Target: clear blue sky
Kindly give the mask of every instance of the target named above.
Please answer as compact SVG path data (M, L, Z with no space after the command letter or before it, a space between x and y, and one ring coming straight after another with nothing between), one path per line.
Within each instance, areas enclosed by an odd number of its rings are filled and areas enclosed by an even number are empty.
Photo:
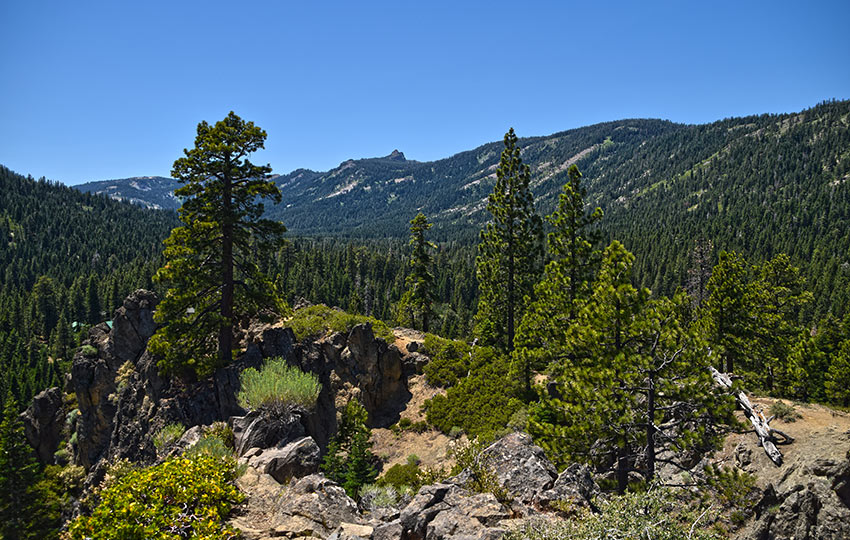
M92 2L4 0L0 4L0 163L20 173L70 183L143 175L168 175L173 162L192 141L198 121L219 121L231 110L268 131L266 149L254 161L269 162L278 174L302 167L325 171L346 159L386 155L398 147L409 159L434 160L498 139L513 125L520 136L542 135L597 122L632 117L654 117L697 124L731 116L801 110L827 98L850 99L850 1L620 2L461 2L312 2L124 1Z

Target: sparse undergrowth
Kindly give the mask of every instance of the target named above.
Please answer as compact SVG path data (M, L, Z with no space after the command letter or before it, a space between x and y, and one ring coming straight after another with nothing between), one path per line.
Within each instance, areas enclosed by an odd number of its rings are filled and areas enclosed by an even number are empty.
M153 442L156 449L160 451L179 441L186 430L185 426L179 423L173 423L165 426L156 433L153 438Z
M341 310L328 307L322 304L318 304L297 310L287 324L291 327L297 340L301 341L310 338L317 338L329 332L348 332L357 324L370 323L375 336L384 340L389 343L393 342L395 338L393 331L386 323L372 317L349 314Z
M628 493L600 503L601 513L595 514L585 510L575 519L536 518L528 521L519 528L506 534L503 540L629 540L633 539L674 540L690 539L697 540L719 540L720 536L701 527L706 525L705 518L690 512L678 511L676 501L670 493L659 489L652 489L644 493Z

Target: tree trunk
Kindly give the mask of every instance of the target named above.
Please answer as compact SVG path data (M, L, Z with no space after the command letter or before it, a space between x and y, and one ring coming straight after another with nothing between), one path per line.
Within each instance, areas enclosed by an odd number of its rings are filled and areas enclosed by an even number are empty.
M618 449L617 466L616 470L618 494L623 495L628 487L628 474L629 470L627 446L624 445Z
M654 372L650 371L647 398L646 455L646 479L649 484L654 479L656 455L655 442L654 440L655 430L654 419L655 405Z
M227 366L232 361L232 339L233 317L234 286L233 265L233 225L231 217L231 181L229 174L225 171L222 198L223 205L222 242L222 264L221 268L222 290L220 313L223 318L219 328L218 345L219 367Z

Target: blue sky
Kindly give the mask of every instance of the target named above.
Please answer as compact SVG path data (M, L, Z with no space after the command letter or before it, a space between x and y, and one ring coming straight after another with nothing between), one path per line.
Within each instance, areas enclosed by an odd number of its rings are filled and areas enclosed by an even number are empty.
M697 124L732 116L801 110L827 98L850 99L850 1L825 2L531 2L319 2L199 1L89 2L4 0L0 8L0 163L20 173L69 183L143 175L169 175L171 165L192 142L198 121L219 121L231 110L268 131L266 149L255 157L281 174L300 167L328 170L346 159L386 155L398 147L410 159L435 160L500 138L512 125L520 136L542 135L603 121L632 117L654 117Z

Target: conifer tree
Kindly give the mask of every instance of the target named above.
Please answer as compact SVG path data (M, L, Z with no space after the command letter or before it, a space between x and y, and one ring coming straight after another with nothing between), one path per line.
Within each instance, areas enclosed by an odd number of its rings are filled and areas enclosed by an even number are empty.
M17 413L17 403L13 397L7 395L0 430L0 538L8 540L43 538L56 533L56 516L49 513L53 506L44 497L39 469L31 448L24 434L24 427Z
M575 319L581 301L590 295L592 282L598 269L600 254L594 247L599 236L588 229L602 218L602 210L598 207L590 213L585 208L586 191L580 182L581 174L575 164L568 168L568 181L563 187L556 210L547 219L553 229L547 236L549 251L553 258L545 267L543 278L535 287L535 299L523 317L517 337L518 348L515 354L517 360L523 367L526 392L530 392L531 367L539 369L557 361L566 359L564 338L569 327Z
M349 496L357 498L360 489L363 485L373 482L377 476L377 472L372 464L374 456L369 449L371 445L370 439L371 431L367 425L368 413L358 399L353 399L345 406L336 434L332 437L322 464L321 469L330 479L342 485Z
M87 323L94 324L99 322L102 320L101 311L102 311L99 297L97 280L95 275L91 274L88 279L85 296L86 313Z
M156 313L156 320L164 324L151 339L150 349L160 357L159 367L165 372L189 370L204 374L231 362L234 350L233 333L240 322L258 313L261 308L284 309L272 282L260 269L258 258L264 254L274 253L280 245L285 228L281 223L263 219L263 197L280 202L280 191L270 179L271 166L255 166L247 157L264 146L266 132L231 112L226 118L212 126L204 121L198 125L194 149L184 150L185 156L175 161L172 174L182 185L174 194L185 199L179 213L183 226L174 229L165 243L165 265L157 272L156 279L169 284L169 288Z
M503 350L512 351L514 347L515 324L521 319L540 272L542 249L542 221L536 212L530 187L530 174L528 166L521 161L521 150L517 145L517 138L512 127L504 138L504 147L496 173L497 179L492 193L488 198L487 210L492 216L492 220L481 233L476 262L476 273L480 289L475 333L487 344L491 344Z
M707 368L708 355L704 344L695 332L686 328L688 297L679 293L672 299L650 300L648 289L636 289L630 282L634 257L616 240L605 251L600 272L589 301L582 305L575 322L567 331L567 346L574 355L573 360L565 363L556 379L557 390L532 409L529 421L529 431L556 462L562 464L575 460L594 462L615 458L619 491L626 489L629 471L639 470L649 482L654 478L657 462L673 460L657 458L660 448L711 450L720 442L722 425L733 422L733 406L724 396L717 397Z
M421 323L419 327L425 332L429 332L429 323L433 316L434 288L434 277L431 270L432 260L430 250L436 249L436 245L425 239L425 232L432 227L424 214L420 213L410 221L410 237L409 244L412 248L410 264L410 273L406 279L407 289L400 303L400 309L412 311L414 327L417 315Z

